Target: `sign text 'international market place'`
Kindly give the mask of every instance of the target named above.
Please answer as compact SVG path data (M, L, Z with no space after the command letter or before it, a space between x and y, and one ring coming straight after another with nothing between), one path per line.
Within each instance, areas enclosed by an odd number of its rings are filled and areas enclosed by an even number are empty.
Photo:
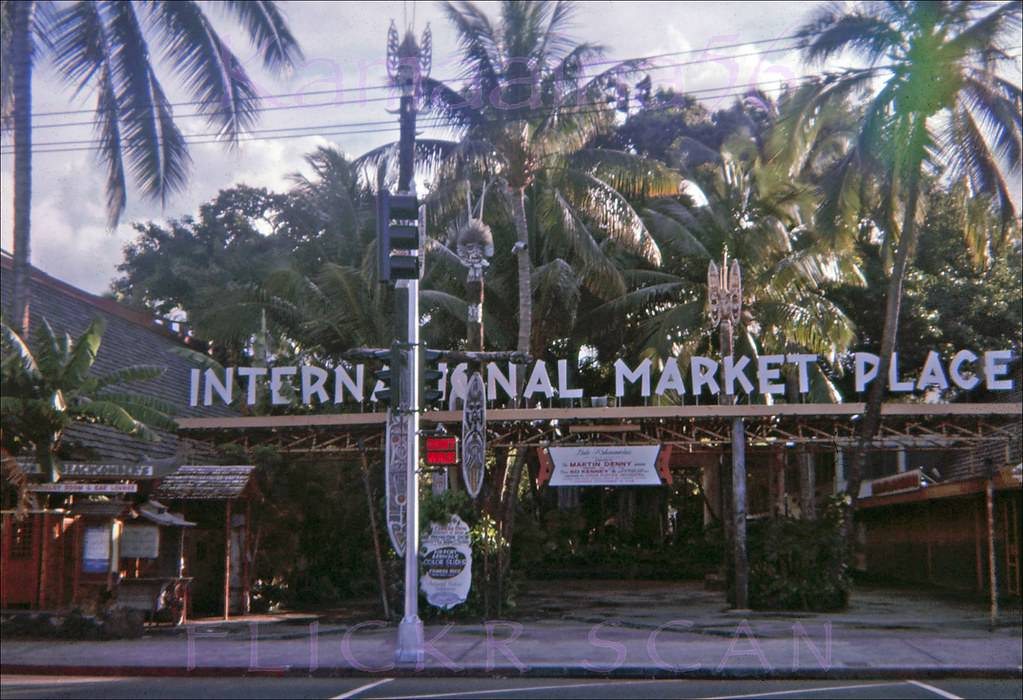
M736 395L785 395L783 368L787 365L796 369L799 393L806 394L810 388L810 371L819 359L816 354L773 355L726 357L721 361L703 356L692 356L686 365L671 356L658 373L649 357L631 367L622 359L615 360L613 396L625 397L627 385L638 385L641 397L662 396L669 392L698 395L702 393ZM254 405L261 385L268 388L272 405L285 405L300 401L303 405L374 401L376 392L384 388L379 382L367 393L366 370L361 363L327 369L315 366L233 367L190 371L190 406L211 405L217 400L228 404L238 400ZM1015 355L1011 350L987 351L979 354L963 349L948 359L931 350L922 366L914 371L901 368L897 353L893 353L886 385L891 392L911 392L956 387L966 391L982 386L991 391L1009 391L1013 389L1009 366ZM536 360L529 369L522 393L526 401L542 398L583 399L583 389L570 385L568 360L558 359L552 372L544 360ZM509 399L518 399L518 365L490 363L486 367L487 399L498 399L498 389ZM853 353L855 388L859 393L878 377L879 357L870 353ZM441 362L442 376L436 387L446 394L448 387L462 399L468 382L467 364L459 364L451 371Z

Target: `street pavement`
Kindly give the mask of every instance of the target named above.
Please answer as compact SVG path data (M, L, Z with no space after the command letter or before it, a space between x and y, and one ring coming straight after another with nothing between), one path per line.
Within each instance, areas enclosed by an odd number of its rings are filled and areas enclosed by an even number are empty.
M82 641L4 639L0 659L5 674L238 676L411 678L507 676L513 678L731 679L749 678L898 681L956 677L1019 680L1023 666L1023 636L1018 608L1003 611L998 627L990 629L984 604L938 597L916 591L859 587L846 611L835 613L768 613L728 610L720 592L709 592L694 583L620 581L562 582L531 582L513 619L453 624L429 623L425 627L426 651L422 664L395 665L396 624L379 621L256 616L231 622L199 621L180 628L152 629L140 640Z
M446 678L231 678L137 678L22 676L1 676L0 697L15 700L41 698L266 698L409 698L556 698L560 699L697 698L703 699L746 698L833 698L840 700L867 698L888 698L914 700L968 698L1021 698L1021 681L965 679L831 681L721 680L622 680Z

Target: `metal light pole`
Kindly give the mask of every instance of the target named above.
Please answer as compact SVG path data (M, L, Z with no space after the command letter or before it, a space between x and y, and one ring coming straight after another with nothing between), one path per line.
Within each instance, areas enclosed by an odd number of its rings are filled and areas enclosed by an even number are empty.
M732 419L731 439L732 443L732 521L731 527L734 561L734 608L745 609L748 605L748 565L746 545L746 498L745 435L743 419L736 417ZM734 327L740 319L742 295L740 267L737 260L732 260L730 266L726 250L721 269L711 260L708 270L708 287L711 324L719 327L721 359L732 357L734 352ZM722 406L734 404L734 397L726 395L723 385L719 395Z
M424 638L422 622L418 615L418 565L419 543L418 511L419 411L419 279L401 280L396 285L406 293L396 295L396 304L406 303L406 309L395 309L399 317L405 312L406 325L403 351L408 353L407 368L408 404L400 407L405 413L407 448L405 577L404 596L404 615L399 625L397 659L398 663L421 663L423 658ZM415 194L413 181L417 92L422 78L429 74L431 58L431 40L429 26L424 32L421 50L410 29L399 45L397 30L392 22L388 35L388 73L392 83L401 88L398 194ZM420 216L420 241L426 233L422 229L424 218Z

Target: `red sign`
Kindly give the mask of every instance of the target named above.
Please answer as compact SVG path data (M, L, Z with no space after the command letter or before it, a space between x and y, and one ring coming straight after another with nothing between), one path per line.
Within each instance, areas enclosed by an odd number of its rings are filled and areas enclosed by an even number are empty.
M451 465L458 464L457 437L426 437L425 463L432 466Z

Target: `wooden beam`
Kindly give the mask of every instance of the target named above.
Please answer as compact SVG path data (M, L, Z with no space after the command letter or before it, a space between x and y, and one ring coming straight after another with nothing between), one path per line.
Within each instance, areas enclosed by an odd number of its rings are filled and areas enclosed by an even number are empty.
M632 424L587 424L583 425L569 425L569 433L588 433L605 432L609 433L622 432L634 432L643 430L640 425Z
M231 521L232 503L231 499L227 499L225 509L225 571L224 594L224 603L223 614L224 620L228 620L230 611L230 586L231 564Z
M851 417L864 412L864 403L834 404L718 405L705 405L519 409L489 409L488 424L519 421L572 420L632 420L677 418L710 419L800 416L809 417ZM218 430L352 426L381 426L385 423L386 413L363 413L200 418L181 418L177 421L180 430ZM882 416L1023 416L1023 403L926 404L912 403L889 403L882 406ZM422 414L422 422L429 424L461 421L462 411L429 411Z

